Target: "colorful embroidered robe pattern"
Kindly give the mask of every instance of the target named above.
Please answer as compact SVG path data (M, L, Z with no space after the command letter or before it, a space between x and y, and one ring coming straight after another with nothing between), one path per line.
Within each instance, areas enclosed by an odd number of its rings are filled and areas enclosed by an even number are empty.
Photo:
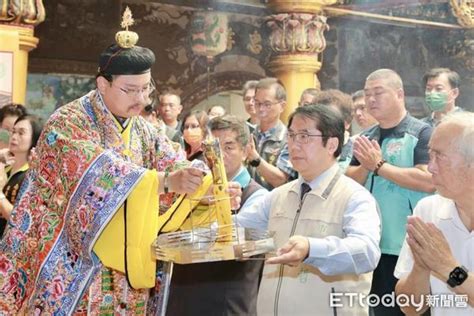
M130 143L124 144L115 119L104 105L98 92L92 90L89 94L63 107L54 113L45 127L37 147L37 156L42 158L33 160L5 235L0 245L0 314L28 313L67 314L113 314L117 312L131 314L144 313L149 289L135 290L128 285L125 275L104 267L92 250L95 242L127 197L150 169L163 170L173 170L183 166L184 153L175 151L169 141L141 118L137 117L131 120Z

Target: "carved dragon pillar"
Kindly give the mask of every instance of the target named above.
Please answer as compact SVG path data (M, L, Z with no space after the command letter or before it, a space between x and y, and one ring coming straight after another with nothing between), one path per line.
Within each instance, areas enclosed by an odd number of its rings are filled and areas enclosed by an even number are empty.
M36 47L39 41L34 35L34 27L45 20L45 11L41 0L32 1L16 0L0 0L0 106L10 102L20 103L24 104L26 95L27 68L28 62L28 53Z
M301 92L307 88L320 88L320 84L316 74L321 68L321 63L318 59L318 55L326 48L324 33L328 28L326 17L321 14L323 7L336 3L338 0L268 0L268 6L275 14L267 17L267 24L271 30L269 41L274 54L270 63L269 67L287 89L287 106L281 118L286 122L289 115L297 107Z

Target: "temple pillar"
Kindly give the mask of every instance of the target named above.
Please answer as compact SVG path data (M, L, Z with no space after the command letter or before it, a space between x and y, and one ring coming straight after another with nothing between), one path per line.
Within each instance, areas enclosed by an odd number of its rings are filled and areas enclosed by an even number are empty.
M38 46L39 39L34 36L34 27L43 21L45 17L44 7L41 1L36 1L27 5L21 1L15 0L3 1L0 10L0 106L12 102L24 104L26 97L27 69L28 63L28 53Z
M326 47L326 42L324 36L324 31L328 30L326 19L321 10L326 6L336 3L338 0L292 0L268 0L268 6L275 14L267 17L267 24L271 30L269 44L274 53L268 67L284 85L287 92L287 105L281 116L282 121L287 122L288 117L298 105L301 93L308 88L321 88L316 73L320 70L322 65L318 56Z

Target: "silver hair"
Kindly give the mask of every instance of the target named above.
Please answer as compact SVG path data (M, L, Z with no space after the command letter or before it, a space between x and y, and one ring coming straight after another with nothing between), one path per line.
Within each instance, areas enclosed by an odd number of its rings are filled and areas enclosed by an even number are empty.
M181 104L181 100L180 96L174 93L168 92L166 92L162 94L159 97L160 104L161 102L163 97L166 96L174 96L177 100L178 104Z
M275 97L276 100L281 101L286 101L287 98L286 91L283 85L277 78L267 77L266 78L260 79L255 89L257 94L257 91L261 89L261 90L274 89Z
M243 85L242 94L244 97L248 90L255 90L256 87L258 83L258 80L250 80L244 83L246 84Z
M357 91L353 93L352 92L351 98L352 96L352 101L354 101L358 99L363 98L365 97L365 93L364 90L359 90Z
M387 84L391 87L395 89L403 89L403 82L399 74L394 71L390 69L379 69L369 74L369 75L366 80L367 81L378 80L382 79L386 81Z
M465 159L466 162L470 163L474 162L474 148L473 144L474 140L474 113L465 111L461 111L453 113L447 115L442 119L438 125L443 124L451 124L459 126L462 130L462 132L456 136L455 135L452 141L453 145L458 149Z

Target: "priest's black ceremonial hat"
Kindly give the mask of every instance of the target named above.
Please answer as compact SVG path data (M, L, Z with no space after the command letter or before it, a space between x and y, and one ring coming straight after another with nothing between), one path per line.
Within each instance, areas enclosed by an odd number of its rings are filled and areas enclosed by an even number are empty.
M113 44L106 49L99 57L99 68L98 70L99 74L108 75L132 75L141 74L149 71L155 60L155 54L149 49L144 47L136 46L129 48L125 48L121 47L117 44Z
M155 55L151 50L145 47L136 46L138 39L138 34L128 30L128 27L134 24L131 12L128 7L127 7L123 15L121 25L125 30L118 32L115 37L116 41L116 44L111 45L100 54L99 61L98 75L102 75L106 76L113 75L135 75L144 73L149 71L155 62Z

